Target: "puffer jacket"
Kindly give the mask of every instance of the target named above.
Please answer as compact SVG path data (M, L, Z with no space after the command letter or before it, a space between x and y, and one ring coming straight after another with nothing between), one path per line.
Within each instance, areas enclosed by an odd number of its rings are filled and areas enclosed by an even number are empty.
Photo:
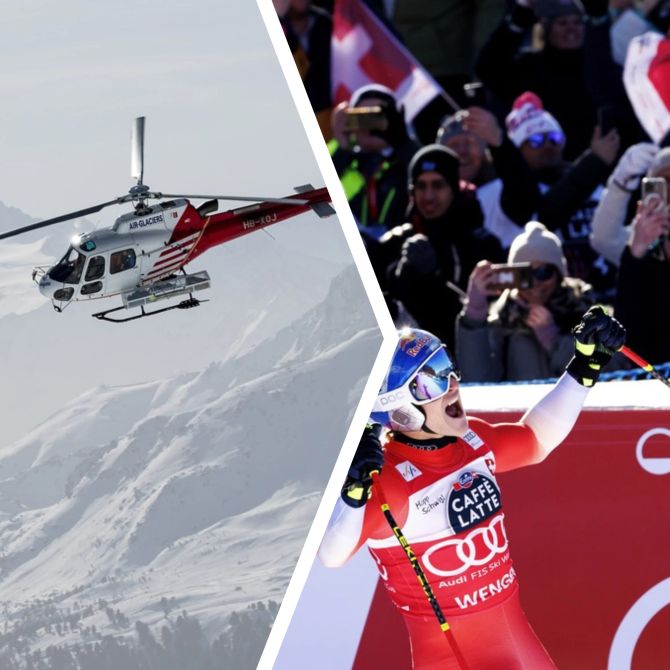
M489 382L544 379L561 375L574 352L574 341L571 330L595 301L595 296L590 286L581 280L569 277L564 279L546 305L552 314L559 329L558 339L550 351L545 350L531 329L523 321L526 310L516 299L516 290L506 290L490 307L487 321L474 321L462 313L458 316L456 339L456 356L465 382Z

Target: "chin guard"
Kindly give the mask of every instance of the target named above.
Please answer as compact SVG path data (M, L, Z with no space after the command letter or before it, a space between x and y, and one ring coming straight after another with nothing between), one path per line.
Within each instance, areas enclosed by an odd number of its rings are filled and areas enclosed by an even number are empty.
M395 431L406 432L414 432L424 429L425 417L424 413L417 407L412 405L408 405L395 409L389 413L391 425L391 429Z

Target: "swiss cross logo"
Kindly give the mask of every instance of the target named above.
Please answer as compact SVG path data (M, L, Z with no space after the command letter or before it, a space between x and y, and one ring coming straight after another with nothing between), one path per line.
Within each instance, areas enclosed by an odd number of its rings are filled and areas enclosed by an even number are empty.
M405 461L395 466L405 481L409 482L423 474L418 468L408 461Z

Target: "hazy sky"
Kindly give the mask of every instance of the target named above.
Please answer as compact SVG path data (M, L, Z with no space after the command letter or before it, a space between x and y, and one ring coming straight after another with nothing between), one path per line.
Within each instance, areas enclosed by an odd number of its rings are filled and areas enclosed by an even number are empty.
M0 201L43 219L96 204L126 193L130 186L130 129L134 116L146 115L145 184L163 192L281 196L291 194L293 187L305 183L324 184L256 5L253 1L191 0L187 1L123 0L94 3L81 0L35 1L26 4L0 3L0 87L3 94L0 109ZM258 232L207 252L188 269L209 271L212 279L209 304L186 314L180 311L118 327L92 320L87 313L116 306L119 300L71 306L65 314L55 315L47 300L37 313L3 319L0 334L0 367L9 383L0 388L0 405L5 415L5 436L14 437L81 392L99 384L129 384L202 368L211 360L225 357L244 331L267 311L261 332L266 336L307 310L351 256L336 217L320 220L312 212L270 228L271 237ZM14 267L17 287L0 286L0 300L38 292L29 279L35 260L23 254L24 267ZM75 227L70 221L48 230L53 261L65 250ZM130 206L109 208L88 218L97 226L110 224ZM0 274L5 277L16 257L9 241L0 245ZM370 309L361 286L360 304L349 309ZM73 364L79 353L86 351L85 364Z
M0 76L3 103L0 109L0 201L43 219L122 195L130 188L129 147L131 120L136 116L147 115L145 182L154 189L169 192L269 195L280 196L290 193L293 186L310 181L317 185L323 184L255 3L214 0L169 1L147 0L120 0L97 3L63 0L57 3L38 0L23 4L6 2L1 5ZM91 217L95 223L109 223L124 210L115 207Z

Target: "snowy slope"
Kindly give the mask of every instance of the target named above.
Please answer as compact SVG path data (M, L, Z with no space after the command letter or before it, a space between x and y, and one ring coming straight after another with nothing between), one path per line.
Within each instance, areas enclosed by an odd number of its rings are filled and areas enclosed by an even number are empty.
M245 354L212 363L203 370L142 384L91 389L63 406L58 412L0 453L0 590L2 603L14 612L48 595L60 610L105 600L128 616L127 630L111 623L99 609L89 615L86 623L117 634L130 632L136 620L156 626L164 619L160 598L173 598L213 636L225 629L228 613L257 601L280 600L381 340L368 310L351 310L360 287L357 273L351 268L336 277L325 300ZM44 632L33 641L34 648L81 641L80 631L57 636Z

